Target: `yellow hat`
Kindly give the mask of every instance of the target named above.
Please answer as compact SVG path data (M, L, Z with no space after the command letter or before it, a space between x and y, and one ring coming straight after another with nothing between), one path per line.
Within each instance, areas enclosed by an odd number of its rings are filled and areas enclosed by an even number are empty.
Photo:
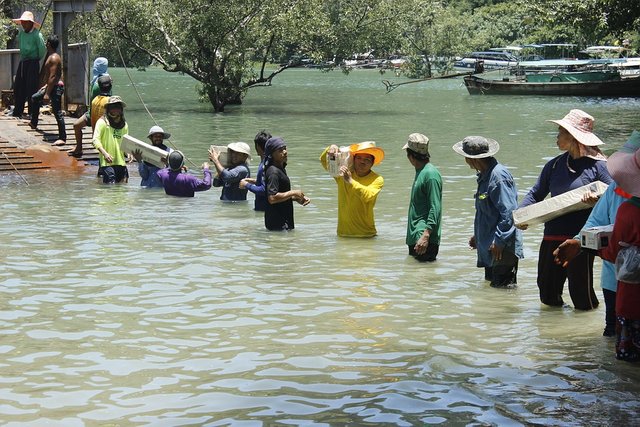
M366 141L359 143L350 145L350 151L352 155L361 154L366 154L370 155L374 157L374 165L379 164L384 158L384 152L381 148L377 147L375 141Z

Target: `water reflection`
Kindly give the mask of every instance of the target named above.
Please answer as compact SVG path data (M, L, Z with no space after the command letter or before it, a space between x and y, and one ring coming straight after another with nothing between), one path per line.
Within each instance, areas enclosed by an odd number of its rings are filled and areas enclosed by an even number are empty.
M0 419L4 425L395 425L531 425L632 424L639 409L637 368L613 361L612 342L600 336L604 312L586 313L540 307L535 280L540 228L527 232L517 291L490 289L467 244L473 220L474 175L451 150L451 145L467 134L489 132L501 142L500 160L512 168L522 194L535 179L546 158L555 155L554 128L543 120L560 117L582 100L505 98L499 101L470 97L453 81L407 86L386 96L376 73L312 74L300 69L269 90L252 92L241 111L212 117L190 97L191 81L174 77L155 111L166 112L160 121L197 165L203 161L209 144L249 139L263 127L284 135L291 144L289 176L314 199L311 206L295 208L297 230L287 233L268 233L251 204L222 204L216 188L188 200L167 197L160 191L140 189L133 171L130 185L104 186L96 181L93 168L74 177L58 171L30 173L28 187L13 175L2 175L3 220L0 224L0 312L2 365ZM336 238L335 184L320 168L317 156L328 143L344 144L374 138L388 153L378 170L386 179L376 207L378 237L367 240ZM422 266L409 258L404 241L407 202L413 174L400 148L407 134L419 130L431 136L433 160L444 176L445 217L440 261ZM613 132L614 126L639 127L636 100L588 103L608 142L620 145L627 137ZM134 98L127 114L134 135L143 135L151 124ZM152 99L165 74L148 70L144 96ZM175 111L178 91L192 112Z

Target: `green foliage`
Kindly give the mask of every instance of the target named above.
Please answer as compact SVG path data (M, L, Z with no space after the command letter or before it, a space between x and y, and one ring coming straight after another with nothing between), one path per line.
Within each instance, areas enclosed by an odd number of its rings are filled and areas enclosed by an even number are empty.
M470 51L512 44L566 42L585 45L602 43L637 34L640 3L636 0L467 0L457 1L433 0L284 0L273 2L258 0L99 0L97 11L74 21L71 35L77 41L89 39L96 55L107 56L114 65L145 66L152 61L168 71L188 74L200 83L199 92L203 100L210 102L216 111L223 111L225 105L239 103L249 88L259 85L269 85L278 74L304 60L324 64L329 68L339 67L356 54L372 51L378 59L397 54L411 57L403 72L413 77L423 77L450 69L453 59Z

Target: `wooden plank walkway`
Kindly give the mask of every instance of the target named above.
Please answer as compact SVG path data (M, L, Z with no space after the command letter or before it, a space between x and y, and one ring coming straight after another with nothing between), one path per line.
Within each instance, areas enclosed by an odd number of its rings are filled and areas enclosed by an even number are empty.
M0 171L28 170L39 169L46 169L50 166L43 165L42 162L27 154L24 149L19 147L13 143L3 139L0 139Z
M57 124L54 117L49 114L40 114L38 128L34 130L29 125L28 121L18 121L18 126L35 136L41 138L43 142L49 143L53 144L58 138L58 133ZM97 161L99 157L98 151L94 149L91 143L92 135L91 126L83 128L82 139L83 155L81 160L88 161ZM69 117L65 117L65 127L67 134L66 144L61 146L57 146L57 148L68 153L75 149L76 144L73 124L76 119Z

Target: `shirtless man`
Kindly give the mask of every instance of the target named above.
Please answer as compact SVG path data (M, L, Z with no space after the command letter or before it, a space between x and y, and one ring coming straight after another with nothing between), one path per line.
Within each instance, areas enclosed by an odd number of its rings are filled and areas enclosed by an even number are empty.
M64 91L64 85L61 80L62 68L61 56L57 52L59 41L57 35L52 35L48 37L46 44L47 52L47 57L40 74L40 84L43 86L31 97L34 107L31 113L31 117L30 126L36 130L38 123L40 106L44 103L50 101L55 119L58 127L58 138L53 145L65 145L67 136L66 134L65 123L61 109L61 102Z

